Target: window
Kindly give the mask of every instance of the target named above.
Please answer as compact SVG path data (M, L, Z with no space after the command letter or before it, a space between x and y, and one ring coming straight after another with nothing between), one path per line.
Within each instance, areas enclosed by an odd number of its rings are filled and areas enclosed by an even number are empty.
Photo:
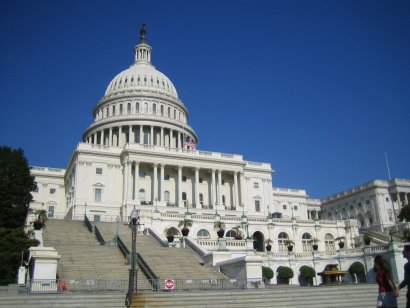
M287 209L287 205L283 205L283 209L286 210Z
M223 179L221 183L223 186L225 183L225 181Z
M202 229L198 231L197 236L199 238L205 239L209 239L210 237L210 235L208 231L204 229Z
M225 195L222 195L222 203L225 207L226 203L226 199Z
M51 194L55 194L56 193L56 189L54 188L50 188L49 194L50 193Z
M96 174L102 175L101 174L103 173L103 169L101 168L96 168Z
M174 114L173 118L176 119L176 110L174 110Z
M368 200L366 200L366 204L370 204L370 201Z
M167 203L171 202L170 201L170 192L169 191L165 191L164 194L164 201Z
M127 113L130 114L131 112L131 105L129 102L127 105Z
M168 117L171 117L171 109L172 108L168 107Z
M148 113L148 103L144 103L144 113Z
M37 182L35 182L36 188L35 186L34 192L38 193L39 191L39 187Z
M116 114L115 107L116 106L112 106L112 115L115 115Z
M146 144L149 144L149 133L148 131L144 131L143 134L144 142L142 143Z
M393 221L393 211L390 209L387 210L389 221Z
M153 114L156 114L156 104L153 104L153 109L152 110Z
M54 206L48 206L48 210L47 215L48 218L54 218L54 214L55 208Z
M386 197L386 202L389 202L390 201L388 197Z
M165 175L164 178L164 180L168 181L169 179L170 181L170 175Z
M186 176L182 176L182 182L186 182L187 179Z
M199 195L199 202L201 205L202 207L203 205L203 195L201 192Z
M164 107L162 104L160 108L161 116L164 116Z
M255 182L254 183L254 188L259 188L259 183Z
M145 191L144 189L140 189L139 192L139 200L141 201L145 201Z
M330 234L326 234L325 237L325 250L328 251L334 251L335 249L335 244L333 236Z
M137 114L138 112L139 114L139 102L137 102L136 105L135 109Z
M99 215L94 215L94 221L97 222L101 221L101 216Z
M312 251L312 241L311 243L312 236L308 233L304 233L302 236L302 243L303 251L305 252Z
M278 239L279 251L284 252L282 251L287 251L287 247L286 242L289 238L287 234L288 233L282 232L278 235Z
M182 200L185 201L187 200L187 196L186 192L182 192Z
M203 178L199 178L199 183L203 183Z
M101 202L102 196L102 189L100 188L95 188L95 202Z
M260 212L260 200L255 200L255 210L256 212Z
M353 205L350 205L350 209L353 210Z
M226 234L225 237L230 238L234 238L236 234L237 233L233 230L229 230Z
M123 106L121 103L119 107L121 108L119 108L120 110L120 115L124 114L123 113Z
M139 177L141 178L145 178L145 174L146 176L145 172L141 171L139 173Z
M293 208L294 210L298 210L298 206L294 206Z

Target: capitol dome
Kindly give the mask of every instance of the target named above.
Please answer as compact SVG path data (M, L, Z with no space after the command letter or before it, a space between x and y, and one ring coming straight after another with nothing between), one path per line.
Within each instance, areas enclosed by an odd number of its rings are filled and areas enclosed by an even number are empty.
M135 61L129 68L116 75L109 84L103 97L93 109L94 122L86 129L83 135L83 141L93 144L122 147L126 144L136 144L172 148L191 149L195 148L198 141L196 133L188 123L188 110L179 98L176 90L169 78L155 68L151 63L151 46L147 43L145 24L140 28L140 40L135 47Z
M155 68L150 62L150 49L148 44L138 44L136 47L136 56L135 63L131 65L129 69L125 70L120 73L111 81L106 90L105 95L106 96L126 90L130 91L135 90L149 91L151 90L178 99L178 95L176 90L169 78ZM140 49L145 50L149 50L146 55L142 54L139 54ZM139 59L138 56L142 56Z

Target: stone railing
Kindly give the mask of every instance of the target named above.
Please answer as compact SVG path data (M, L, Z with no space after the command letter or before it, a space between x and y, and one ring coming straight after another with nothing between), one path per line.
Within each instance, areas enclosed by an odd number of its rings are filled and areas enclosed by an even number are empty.
M230 250L244 250L247 248L247 244L245 240L227 240L225 241L226 245L226 248ZM216 250L219 246L220 244L218 240L203 239L199 239L198 238L197 243L203 247L208 250Z

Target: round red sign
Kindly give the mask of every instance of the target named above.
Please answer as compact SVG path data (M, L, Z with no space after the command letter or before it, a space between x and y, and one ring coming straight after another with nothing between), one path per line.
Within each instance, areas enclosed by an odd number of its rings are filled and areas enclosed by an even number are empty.
M174 280L170 279L166 279L168 280L165 280L165 288L168 289L174 289L175 285Z

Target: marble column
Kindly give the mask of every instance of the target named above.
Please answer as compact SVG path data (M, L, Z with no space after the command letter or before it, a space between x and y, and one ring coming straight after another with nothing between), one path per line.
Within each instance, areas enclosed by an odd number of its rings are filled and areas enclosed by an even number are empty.
M183 206L182 201L182 166L178 166L178 198L177 202L178 206Z
M224 209L222 202L222 171L220 170L218 170L218 185L217 189L218 203Z
M149 143L150 145L154 145L154 126L150 126L150 139Z
M135 200L139 201L139 187L138 183L139 179L139 162L135 162L135 174L134 178L135 192Z
M215 173L215 169L212 169L211 174L211 201L213 206L215 206L216 202L216 188Z
M129 127L129 143L133 143L135 142L135 138L133 128L131 124Z
M165 146L164 139L164 129L165 128L161 127L160 140L160 145L164 147Z
M104 140L105 142L104 137L104 129L102 129L101 132L101 145L104 145L105 144Z
M195 199L194 203L198 209L199 207L200 209L199 194L199 168L195 168Z
M164 164L160 164L160 179L159 196L159 201L163 201L164 185L164 172L165 166Z
M158 200L158 187L157 172L157 168L158 164L154 164L153 167L153 195L152 199L153 205L156 199Z
M143 128L143 125L140 125L139 128L139 133L140 131L139 136L140 140L139 141L140 144L144 144Z
M238 179L237 181L238 172L234 172L234 182L233 191L234 189L233 196L234 196L233 205L236 208L238 208L239 204L238 189Z
M112 135L113 129L112 126L109 130L109 140L108 145L111 146L113 145L112 139Z

